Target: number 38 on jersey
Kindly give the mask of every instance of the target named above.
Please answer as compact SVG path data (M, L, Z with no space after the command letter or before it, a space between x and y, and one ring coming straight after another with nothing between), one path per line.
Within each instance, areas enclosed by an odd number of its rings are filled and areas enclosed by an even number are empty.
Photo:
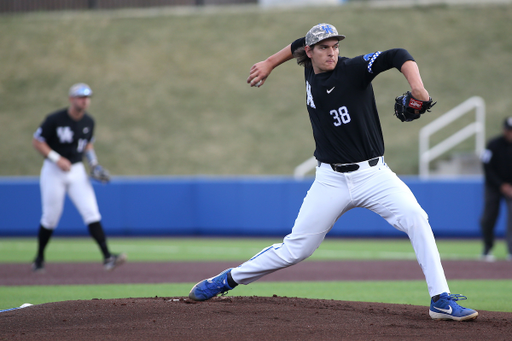
M346 124L350 122L351 120L348 110L346 106L342 106L336 110L331 110L330 113L334 121L334 123L333 121L334 126L341 126L342 124Z

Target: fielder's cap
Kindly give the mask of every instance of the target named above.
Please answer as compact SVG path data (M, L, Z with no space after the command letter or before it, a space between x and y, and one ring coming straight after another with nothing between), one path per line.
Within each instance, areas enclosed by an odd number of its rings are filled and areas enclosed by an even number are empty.
M335 27L329 24L325 23L320 23L311 28L306 35L305 40L306 45L311 46L323 40L330 38L336 38L340 41L346 38L344 35L339 35Z
M509 117L504 120L504 128L508 130L512 130L512 117Z
M92 96L92 92L93 93L91 89L87 84L83 83L77 83L72 86L69 90L69 96L72 97L88 97Z

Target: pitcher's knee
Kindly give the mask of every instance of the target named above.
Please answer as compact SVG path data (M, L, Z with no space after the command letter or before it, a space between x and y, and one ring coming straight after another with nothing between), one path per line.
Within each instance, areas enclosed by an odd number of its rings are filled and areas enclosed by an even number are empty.
M287 245L285 243L281 253L281 256L288 264L293 265L298 263L306 259L311 256L316 248L313 250L308 249L310 248L304 247L291 247Z
M292 233L284 238L283 242L281 246L281 250L279 251L281 258L291 265L298 263L310 257L319 246L323 240L324 234L313 234L309 235L303 234L294 234Z

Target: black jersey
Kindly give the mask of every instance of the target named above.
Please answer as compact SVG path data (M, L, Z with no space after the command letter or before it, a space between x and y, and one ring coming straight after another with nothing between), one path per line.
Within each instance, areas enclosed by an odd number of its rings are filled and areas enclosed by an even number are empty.
M354 163L384 155L384 144L382 131L371 83L374 78L380 73L394 67L399 69L407 60L414 60L410 54L404 49L392 49L386 51L367 54L353 58L339 57L337 65L333 71L315 74L312 67L305 67L306 93L306 103L312 126L316 148L314 155L320 161L326 163ZM300 44L300 39L292 44L292 50Z
M499 188L504 182L508 183L512 183L512 144L506 140L504 136L499 136L489 141L486 150L483 154L482 159L484 167L485 179L486 184L496 188Z
M34 137L39 140L44 141L55 151L73 163L81 162L83 158L83 153L87 144L93 141L94 121L92 117L86 113L83 116L79 121L74 120L68 113L68 109L66 108L48 115L34 134Z

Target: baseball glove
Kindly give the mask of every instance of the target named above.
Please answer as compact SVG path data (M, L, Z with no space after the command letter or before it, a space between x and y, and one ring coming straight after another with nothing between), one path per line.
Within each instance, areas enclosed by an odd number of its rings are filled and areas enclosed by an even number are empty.
M395 115L400 121L405 122L409 122L419 118L423 114L431 109L437 102L433 102L431 97L428 101L422 101L414 98L409 90L401 96L396 97L395 102Z
M99 181L103 183L108 183L110 180L110 175L108 171L101 166L99 165L95 165L91 170L90 175L92 179Z

